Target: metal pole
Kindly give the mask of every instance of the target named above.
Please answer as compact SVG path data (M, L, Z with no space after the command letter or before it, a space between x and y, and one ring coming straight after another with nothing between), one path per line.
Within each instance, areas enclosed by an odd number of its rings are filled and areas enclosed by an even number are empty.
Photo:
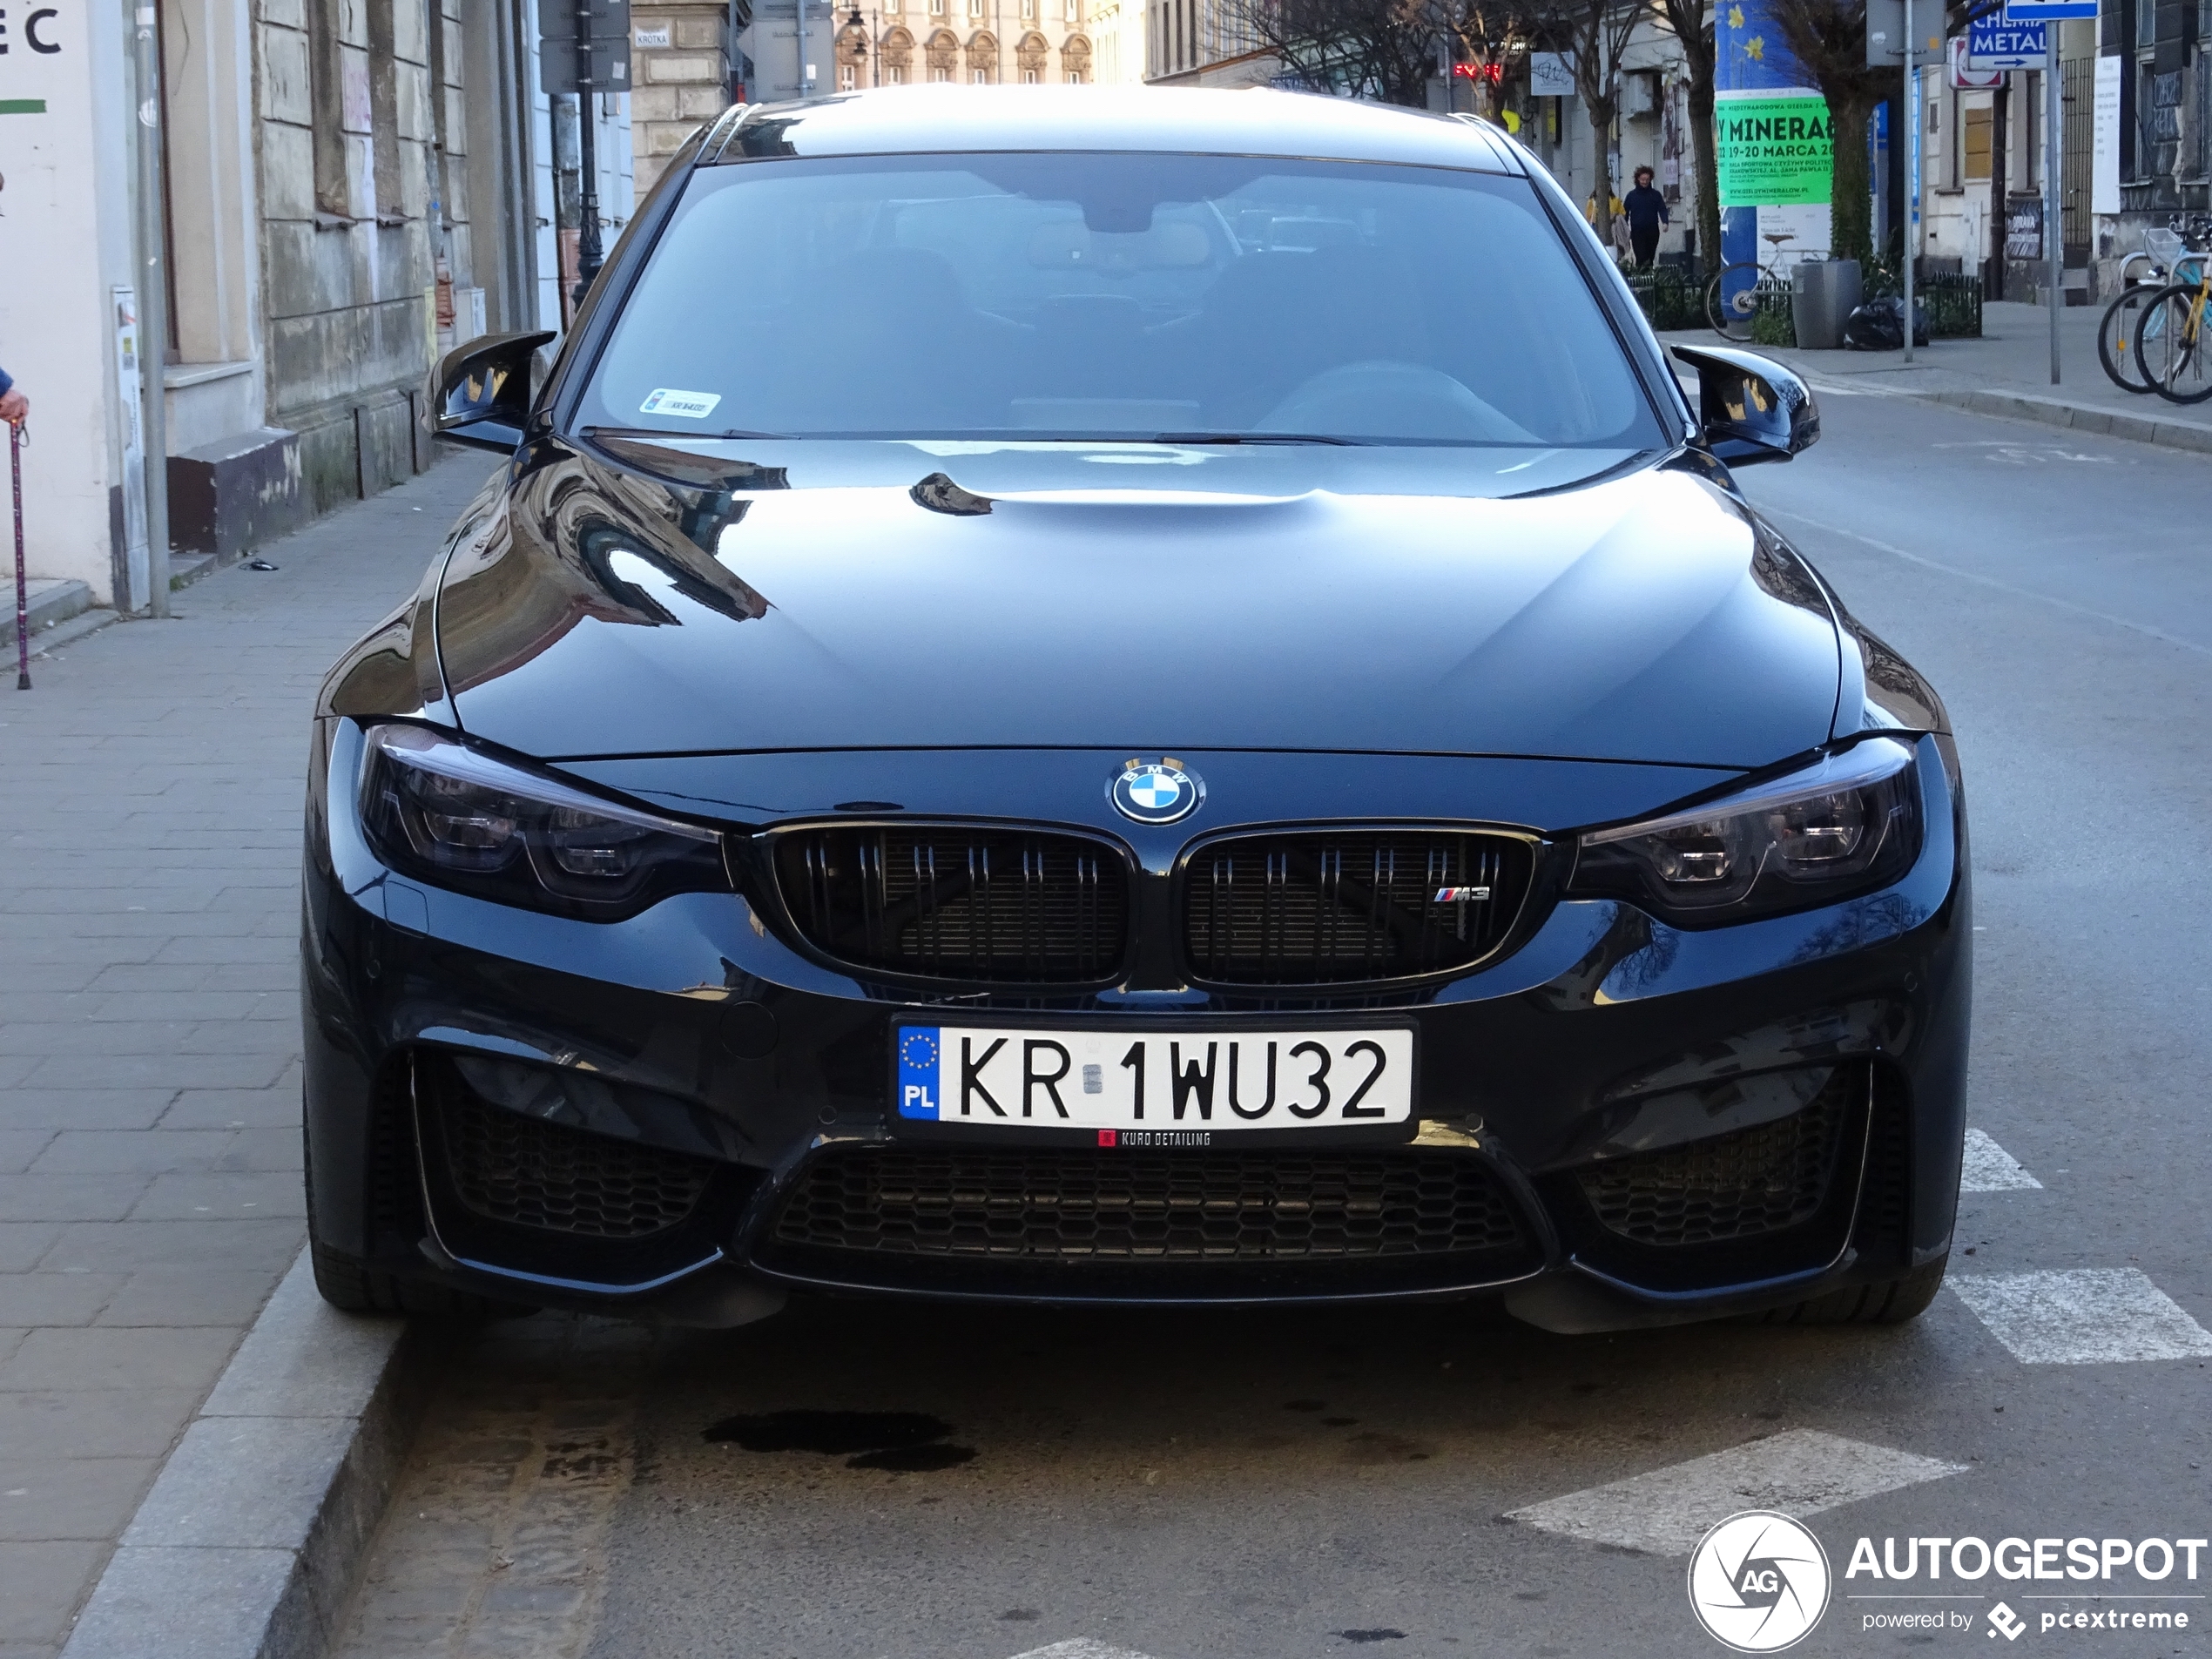
M142 446L150 586L150 615L159 619L170 616L169 522L166 482L165 361L166 354L166 293L159 44L155 6L142 3L135 8L135 79L138 94L137 198L139 278L137 301L142 408Z
M1907 209L1902 252L1903 339L1904 361L1909 364L1914 361L1913 301L1914 298L1914 268L1919 219L1920 117L1917 101L1918 75L1912 0L1903 0L1904 65L1900 109L1910 132L1907 137L1905 189Z
M806 0L796 0L796 26L795 30L797 55L796 77L799 97L805 98L811 92L811 78L807 73L808 61L807 21Z
M2047 263L2050 379L2052 385L2060 384L2060 313L2063 303L2062 284L2063 261L2062 227L2060 219L2060 180L2062 151L2062 113L2058 41L2063 25L2056 20L2047 22L2046 106L2044 233Z
M10 423L16 563L15 568L19 675L18 691L32 689L28 669L28 608L20 452L27 438L22 424Z
M594 83L592 78L593 0L577 0L578 140L580 169L578 279L571 298L579 311L591 284L604 264L596 184Z

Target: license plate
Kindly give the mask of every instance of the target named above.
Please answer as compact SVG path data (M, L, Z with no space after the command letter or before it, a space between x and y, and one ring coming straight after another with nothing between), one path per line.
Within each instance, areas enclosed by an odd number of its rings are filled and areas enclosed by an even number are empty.
M1210 1144L1217 1134L1409 1127L1414 1112L1414 1035L1410 1027L1210 1030L1170 1028L1065 1029L1031 1027L901 1024L894 1031L896 1113L902 1123L978 1130L1095 1130L1097 1144Z

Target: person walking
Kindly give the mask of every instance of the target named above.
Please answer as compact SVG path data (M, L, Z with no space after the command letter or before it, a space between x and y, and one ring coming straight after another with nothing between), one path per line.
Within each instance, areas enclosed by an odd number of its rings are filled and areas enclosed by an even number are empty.
M1629 253L1628 231L1624 204L1618 194L1608 192L1608 239L1613 247L1616 263ZM1594 190L1586 199L1585 219L1595 228L1597 222L1597 201Z
M1634 185L1625 201L1634 264L1638 271L1652 267L1662 228L1669 223L1669 216L1664 197L1653 186L1654 171L1649 166L1639 166L1634 173Z

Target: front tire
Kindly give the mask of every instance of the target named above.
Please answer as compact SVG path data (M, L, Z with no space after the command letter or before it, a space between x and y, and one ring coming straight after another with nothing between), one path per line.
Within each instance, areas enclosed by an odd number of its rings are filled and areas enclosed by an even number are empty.
M2212 394L2212 377L2208 377L2208 356L2201 336L2202 322L2195 315L2195 284L2175 284L2161 289L2148 302L2139 321L2138 371L2155 393L2171 401L2188 403Z
M370 1266L365 1262L325 1243L319 1235L315 1214L312 1137L307 1134L303 1116L303 1173L311 1267L318 1294L332 1307L350 1314L398 1314L429 1320L473 1323L535 1313L535 1306L502 1302L437 1285L420 1283Z
M2141 334L2159 290L2155 285L2141 284L2121 292L2108 307L2100 325L2097 345L2101 365L2114 384L2129 393L2149 394L2155 388L2144 373Z
M1737 342L1750 338L1753 318L1757 307L1757 290L1764 273L1755 262L1737 262L1724 266L1708 283L1706 292L1706 312L1710 324L1724 339Z
M1916 1318L1931 1305L1942 1284L1947 1266L1947 1254L1896 1278L1862 1286L1853 1286L1750 1318L1751 1324L1797 1325L1900 1325Z

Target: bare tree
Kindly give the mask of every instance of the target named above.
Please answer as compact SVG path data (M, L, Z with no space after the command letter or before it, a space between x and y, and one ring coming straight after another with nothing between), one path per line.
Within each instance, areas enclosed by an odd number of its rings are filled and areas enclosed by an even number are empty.
M1900 67L1867 67L1865 0L1774 0L1768 9L1784 43L1828 104L1832 148L1831 241L1835 256L1870 261L1872 254L1868 125L1873 108L1899 87ZM1996 10L1999 0L1947 0L1945 33L1962 33L1970 20Z
M1595 167L1593 224L1601 241L1611 243L1613 183L1610 174L1609 145L1618 110L1622 57L1636 29L1650 17L1649 0L1535 0L1534 16L1537 32L1568 57L1594 138Z
M1528 17L1523 0L1227 0L1229 14L1253 44L1276 56L1291 73L1313 89L1417 107L1426 104L1430 78L1457 63L1502 64L1510 48L1529 39Z
M1436 72L1444 44L1452 37L1454 13L1449 0L1230 0L1230 15L1256 44L1278 57L1287 70L1312 88L1416 107L1426 104L1428 81Z
M1687 98L1696 198L1696 246L1706 267L1717 270L1720 261L1720 206L1715 143L1716 45L1712 10L1708 0L1660 0L1660 15L1679 43L1686 71Z

